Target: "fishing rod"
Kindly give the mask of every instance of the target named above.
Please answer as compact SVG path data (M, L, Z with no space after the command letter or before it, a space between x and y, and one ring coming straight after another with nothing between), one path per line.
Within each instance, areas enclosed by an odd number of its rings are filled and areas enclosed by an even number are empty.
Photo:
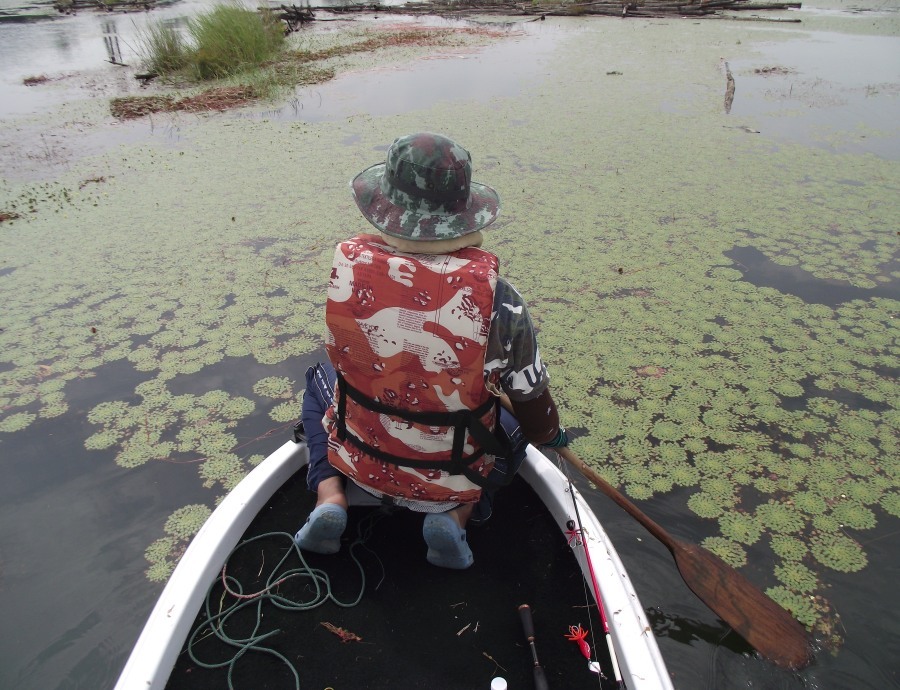
M573 531L577 521L577 538L583 548L600 619L604 632L605 639L609 652L612 667L618 690L624 690L626 686L623 680L610 632L609 625L592 562L587 542L587 536L580 517L575 490L567 469L563 467L573 504L576 521L568 520L567 529Z
M684 582L710 609L763 656L781 668L799 670L809 665L813 658L812 642L804 627L785 609L780 606L731 566L704 548L676 539L589 466L568 447L555 448L558 455L577 470L669 550ZM500 401L506 409L513 412L510 400L504 394Z
M587 542L587 537L580 517L575 489L562 455L558 454L560 465L567 482L572 501L578 529L577 534L583 548L594 594L609 653L614 676L619 690L625 690L626 686L622 678L620 668L611 637L609 626ZM530 609L527 604L522 604L519 608L526 635L532 650L535 666L535 683L538 690L546 687L543 671L539 666L533 641L534 633ZM574 627L570 629L570 639L577 641L582 652L589 662L589 669L593 672L600 673L599 656L597 662L591 661L590 648L584 640L585 633L579 627L576 631ZM501 394L501 405L511 414L515 414L508 396ZM566 528L574 533L575 522L568 520ZM540 681L537 675L540 670Z
M812 660L812 649L809 637L802 625L790 614L724 561L704 548L676 539L649 517L585 463L568 447L555 449L558 454L638 522L670 551L680 574L687 585L704 603L763 656L782 668L796 670L806 667Z

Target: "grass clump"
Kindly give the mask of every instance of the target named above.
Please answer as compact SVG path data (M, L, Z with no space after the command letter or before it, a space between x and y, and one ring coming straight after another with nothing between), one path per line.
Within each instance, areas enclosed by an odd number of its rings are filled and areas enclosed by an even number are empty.
M201 79L211 79L231 75L251 67L258 66L271 59L281 50L285 37L283 28L278 20L268 12L257 12L235 5L219 5L208 13L198 15L189 22L188 29L197 46L190 60L197 77Z
M187 37L171 25L160 22L151 25L141 39L147 70L163 75L180 73L198 80L208 80L226 77L261 65L275 57L283 47L285 36L282 23L269 12L259 12L234 4L222 4L189 20L187 24Z

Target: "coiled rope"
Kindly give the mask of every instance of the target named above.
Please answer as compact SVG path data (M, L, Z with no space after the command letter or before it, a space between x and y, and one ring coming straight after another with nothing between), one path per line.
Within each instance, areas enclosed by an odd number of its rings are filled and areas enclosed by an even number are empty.
M361 600L366 588L366 577L364 568L356 553L357 549L364 548L374 555L383 573L375 589L379 587L384 578L384 568L380 559L366 544L374 526L386 513L379 511L373 511L358 522L357 537L348 550L360 576L360 588L354 600L346 602L339 599L332 592L330 576L323 570L310 567L291 535L285 532L270 532L249 538L239 543L229 555L223 566L220 579L213 583L207 593L204 604L206 620L193 631L187 642L187 651L192 661L199 667L212 670L227 667L228 689L234 690L233 673L236 663L250 651L273 656L286 666L294 678L295 690L300 689L300 676L292 662L272 647L262 644L267 640L279 634L282 630L261 631L264 605L268 603L282 610L300 612L312 610L330 601L342 608L354 608ZM251 544L264 539L285 539L291 544L280 560L269 572L265 586L256 592L245 594L240 581L227 573L229 561L241 550ZM211 635L236 650L230 658L218 663L203 662L195 653L195 645ZM237 613L251 606L256 606L256 623L247 637L233 637L225 630L227 621ZM280 586L292 580L299 580L301 586L295 588L300 592L313 592L311 597L295 601L279 592ZM215 591L220 583L225 591L215 603ZM299 559L299 567L288 567L293 555ZM230 596L235 601L223 609L225 599Z

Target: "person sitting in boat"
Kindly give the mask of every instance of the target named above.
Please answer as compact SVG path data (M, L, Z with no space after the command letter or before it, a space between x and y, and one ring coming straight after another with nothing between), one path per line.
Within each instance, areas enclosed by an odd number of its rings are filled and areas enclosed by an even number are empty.
M498 257L481 249L482 231L496 219L501 206L495 189L472 181L470 152L443 135L420 133L395 139L384 162L368 167L351 181L352 194L364 217L378 230L377 234L360 234L336 246L328 290L326 309L326 349L336 380L332 381L327 366L310 369L303 416L311 449L308 487L317 493L317 505L295 537L299 548L320 553L337 553L347 520L346 478L385 502L426 513L422 529L430 564L463 570L475 561L466 539L466 526L485 489L496 488L498 476L512 480L516 458L500 418L499 395L506 394L526 439L534 444L560 448L569 442L549 390L549 376L539 353L535 332L524 301L514 287L498 275ZM312 398L323 389L334 393L317 401ZM506 466L494 472L498 456Z

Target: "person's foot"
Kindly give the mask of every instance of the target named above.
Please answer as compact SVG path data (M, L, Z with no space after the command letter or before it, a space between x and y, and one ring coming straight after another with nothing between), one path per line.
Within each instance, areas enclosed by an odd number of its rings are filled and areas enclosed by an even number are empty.
M347 524L347 511L342 506L331 503L323 503L316 507L310 514L305 524L296 534L294 539L300 549L322 554L334 554L340 550L340 538Z
M466 569L473 564L474 558L471 550L466 540L466 531L459 526L453 516L447 513L429 514L425 517L423 525L423 536L428 547L426 558L429 563L441 567L455 569Z

